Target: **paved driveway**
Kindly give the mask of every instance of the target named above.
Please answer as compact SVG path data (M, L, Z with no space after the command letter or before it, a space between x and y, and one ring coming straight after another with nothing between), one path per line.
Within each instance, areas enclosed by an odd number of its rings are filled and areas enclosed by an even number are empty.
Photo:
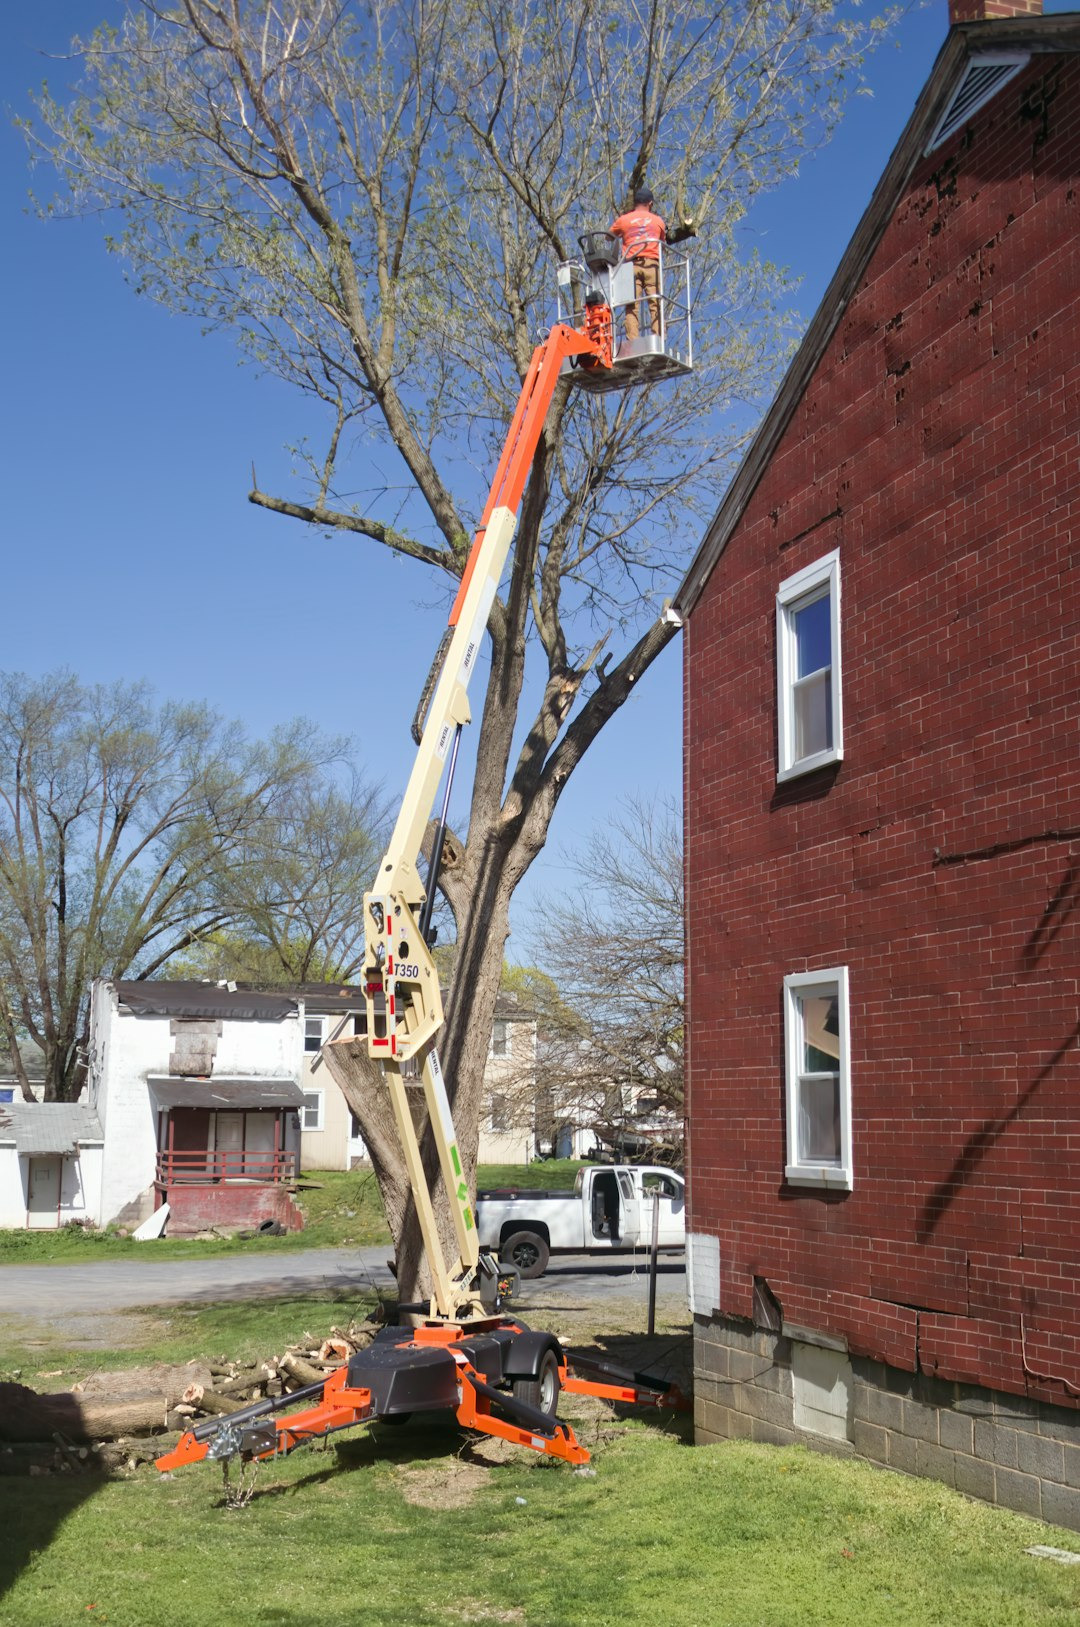
M148 1306L265 1295L300 1295L322 1289L385 1288L394 1281L386 1265L386 1246L369 1249L323 1249L298 1252L175 1260L148 1257L72 1265L0 1267L0 1312L29 1315L59 1311L124 1310Z
M147 1257L73 1265L0 1267L0 1314L55 1316L58 1312L119 1311L151 1306L244 1297L300 1295L317 1291L391 1289L393 1280L386 1263L389 1250L386 1246L363 1249L330 1249L178 1260ZM647 1258L616 1259L566 1255L553 1260L544 1276L524 1284L523 1308L590 1306L616 1299L639 1298L644 1307L648 1298ZM657 1307L670 1313L686 1307L685 1271L682 1263L662 1258L658 1270Z

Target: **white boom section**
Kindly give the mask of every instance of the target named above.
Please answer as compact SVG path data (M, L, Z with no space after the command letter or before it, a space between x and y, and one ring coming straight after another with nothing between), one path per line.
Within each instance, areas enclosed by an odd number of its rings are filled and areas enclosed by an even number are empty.
M471 550L451 620L452 636L425 720L417 754L391 840L372 891L364 896L365 944L364 985L369 1055L382 1062L432 1278L431 1316L445 1319L484 1312L476 1284L479 1255L476 1226L444 1081L433 1041L444 1020L437 970L416 916L427 895L416 864L455 735L470 719L467 688L476 666L486 625L513 539L520 499L563 361L575 354L594 366L611 367L611 314L607 307L588 311L584 332L558 323L533 354L487 504ZM448 1264L444 1257L402 1068L417 1064L453 1221L459 1259Z

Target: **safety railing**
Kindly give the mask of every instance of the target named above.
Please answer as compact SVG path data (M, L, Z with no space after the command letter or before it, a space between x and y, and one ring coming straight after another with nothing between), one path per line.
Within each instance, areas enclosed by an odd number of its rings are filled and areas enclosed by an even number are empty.
M593 232L582 236L583 257L561 263L557 276L557 320L580 328L587 295L598 293L611 308L614 326L614 370L606 374L601 369L570 369L573 378L591 390L617 389L630 384L687 373L693 369L692 297L689 255L658 242L656 292L636 294L634 261L622 258L620 242L609 234ZM626 316L631 307L638 311L638 333L633 339L625 335Z
M255 1182L263 1184L278 1184L292 1181L297 1175L297 1157L294 1152L279 1150L162 1150L157 1155L156 1182L163 1187L194 1183Z

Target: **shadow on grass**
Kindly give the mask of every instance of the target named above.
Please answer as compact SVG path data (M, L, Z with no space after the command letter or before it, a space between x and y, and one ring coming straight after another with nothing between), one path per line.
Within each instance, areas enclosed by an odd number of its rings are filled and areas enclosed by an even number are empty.
M252 1501L293 1496L342 1475L387 1464L409 1466L456 1457L468 1461L473 1458L474 1439L464 1432L450 1413L434 1413L425 1417L414 1417L402 1425L374 1424L355 1436L311 1448L312 1457L320 1464L291 1481L256 1486Z
M677 1386L682 1401L674 1405L654 1407L631 1403L612 1402L613 1415L620 1420L637 1419L687 1445L693 1445L693 1354L692 1333L688 1330L679 1334L625 1334L597 1335L590 1343L579 1347L583 1354L632 1376L640 1384L651 1380Z
M96 1471L80 1473L52 1473L33 1477L14 1475L0 1477L0 1530L4 1531L0 1545L0 1600L4 1597L36 1555L48 1548L57 1532L66 1520L108 1483L109 1476Z

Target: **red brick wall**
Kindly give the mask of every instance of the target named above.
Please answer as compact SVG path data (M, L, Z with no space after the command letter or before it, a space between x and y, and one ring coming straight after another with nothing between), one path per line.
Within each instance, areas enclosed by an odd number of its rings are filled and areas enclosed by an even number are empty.
M286 1188L280 1185L236 1184L184 1184L171 1186L166 1194L171 1207L167 1228L172 1236L217 1228L225 1230L255 1228L264 1220L277 1220L289 1231L303 1229L303 1215Z
M686 770L691 1228L721 1237L723 1311L749 1316L753 1275L765 1276L790 1321L846 1334L853 1352L1062 1402L1080 1385L1080 1080L1077 930L1080 925L1080 539L1073 530L1080 480L1080 72L1074 62L1043 58L1005 88L968 131L922 162L746 513L691 617L686 636ZM855 1190L825 1199L785 1185L781 1000L784 974L843 963L850 975ZM779 582L838 547L841 555L844 763L776 786L775 595Z

